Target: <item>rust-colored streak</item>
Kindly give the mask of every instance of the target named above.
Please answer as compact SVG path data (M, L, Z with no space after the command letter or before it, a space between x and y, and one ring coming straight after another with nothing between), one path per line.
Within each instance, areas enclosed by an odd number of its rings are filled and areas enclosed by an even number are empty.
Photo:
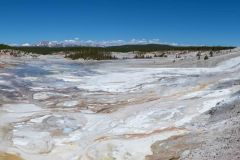
M186 130L182 128L170 127L169 128L159 129L146 133L142 133L126 134L120 135L120 137L123 137L125 139L130 139L139 138L143 138L156 134L162 133L164 132L175 131Z
M199 91L203 89L207 88L210 83L206 83L208 84L200 84L200 85L196 87L191 90L192 92L195 91ZM211 83L212 83L212 82L211 81Z
M188 94L192 92L195 92L200 91L207 88L209 85L213 83L214 82L211 82L207 83L201 84L195 87L190 90L180 91L182 92L177 92L171 95L161 97L161 99L166 98L172 98L182 96Z
M104 141L112 139L137 139L149 137L149 136L162 133L166 132L175 131L181 131L185 130L184 128L170 127L169 128L159 129L149 132L143 133L132 133L131 135L131 133L119 135L111 136L102 136L98 138L95 139L95 141Z
M108 136L102 136L100 137L95 139L95 141L104 141L110 139L110 137Z
M17 155L12 154L3 152L0 152L0 160L24 160L22 158Z

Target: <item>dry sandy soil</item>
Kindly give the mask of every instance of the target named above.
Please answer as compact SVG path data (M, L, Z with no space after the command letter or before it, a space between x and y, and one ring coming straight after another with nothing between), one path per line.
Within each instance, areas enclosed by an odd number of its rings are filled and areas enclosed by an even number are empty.
M240 120L240 49L230 51L224 51L207 60L196 60L196 53L189 53L176 60L173 55L166 58L160 58L145 60L126 60L91 62L83 62L67 60L60 56L20 57L1 56L0 65L0 160L98 160L174 160L178 159L195 160L210 159L223 160L234 160L240 159Z

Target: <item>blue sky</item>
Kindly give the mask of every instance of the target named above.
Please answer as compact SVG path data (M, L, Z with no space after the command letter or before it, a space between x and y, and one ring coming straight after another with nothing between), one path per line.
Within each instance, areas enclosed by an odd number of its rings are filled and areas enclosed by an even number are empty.
M81 40L109 41L114 40L122 40L129 41L132 39L145 39L149 40L154 39L158 39L163 42L182 44L207 45L236 45L240 46L240 0L0 0L0 13L1 17L0 28L0 43L33 43L44 40L55 40L60 41L68 39L73 39L77 37Z

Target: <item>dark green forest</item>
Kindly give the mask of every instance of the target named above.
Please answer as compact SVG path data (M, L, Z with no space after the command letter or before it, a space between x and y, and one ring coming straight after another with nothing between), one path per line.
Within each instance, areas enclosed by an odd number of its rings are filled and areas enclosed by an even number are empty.
M65 53L65 57L73 59L77 59L81 58L86 59L94 59L98 60L109 59L115 59L115 57L112 57L110 53L113 52L131 52L135 51L141 54L157 51L217 51L236 48L235 47L227 46L176 46L157 44L147 44L143 45L124 45L120 46L100 47L34 47L36 46L28 47L12 47L5 45L0 45L0 49L11 49L23 51L29 53L33 53L45 55L50 54L61 52Z
M0 44L0 50L5 49L7 49L12 48L10 46L2 44Z
M153 44L147 44L145 45L129 45L115 46L107 47L110 51L119 52L129 52L133 51L146 52L163 51L187 51L185 50L192 51L216 51L229 49L233 49L235 47L226 46L228 47L222 46L173 46L169 45Z

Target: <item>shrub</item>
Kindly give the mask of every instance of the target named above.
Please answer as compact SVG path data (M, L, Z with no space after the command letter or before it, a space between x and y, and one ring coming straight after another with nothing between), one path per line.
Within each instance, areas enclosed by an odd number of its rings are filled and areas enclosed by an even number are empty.
M201 53L199 51L196 55L196 56L198 59L199 61L201 57Z
M209 55L211 56L209 57L213 57L213 51L210 51Z
M205 55L204 60L205 60L209 59L207 55Z

